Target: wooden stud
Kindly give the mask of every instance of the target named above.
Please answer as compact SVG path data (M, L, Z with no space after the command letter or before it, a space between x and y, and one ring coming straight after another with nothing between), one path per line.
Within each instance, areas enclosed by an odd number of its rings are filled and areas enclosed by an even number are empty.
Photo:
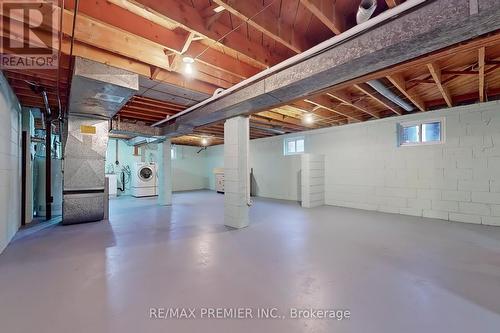
M423 112L426 111L425 105L423 101L422 101L420 97L410 92L406 89L406 83L404 78L401 74L397 73L397 74L388 75L387 78L393 85L411 101L419 110Z
M249 41L247 37L240 32L236 31L228 34L232 29L218 22L214 22L211 28L207 30L205 20L197 9L187 4L178 0L165 0L161 1L153 0L135 0L132 6L130 2L121 0L108 0L119 6L126 6L128 10L132 11L137 15L149 15L153 14L188 31L193 32L210 40L215 44L219 43L241 54L245 55L266 66L272 65L284 60L285 57L279 55L262 45L255 42ZM223 40L218 40L224 36Z
M479 77L479 101L481 102L485 102L485 51L485 47L480 47L478 53L478 63L479 69L478 73Z
M336 99L369 115L376 118L380 118L379 114L370 110L370 106L365 103L361 101L354 103L351 98L347 93L340 91L337 91L333 92L328 92L327 95Z
M158 75L161 71L161 68L153 66L151 66L151 73L150 78L154 80L155 79L156 79Z
M356 115L354 115L350 112L345 112L348 110L342 110L344 109L340 106L334 106L331 101L328 97L323 95L319 95L319 96L312 97L305 100L307 102L320 107L326 109L343 116L351 120L356 122L360 121L364 121L364 119L363 118Z
M257 1L245 1L231 2L227 0L213 0L213 2L222 7L229 12L242 20L246 22L260 32L297 53L299 53L307 49L312 46L303 36L298 36L294 31L294 27L285 23L273 14L273 12L262 3Z
M377 102L391 111L398 115L402 115L403 114L403 110L397 105L383 96L381 95L375 90L372 87L365 83L360 83L362 84L355 84L354 87L363 93L367 95Z
M390 8L392 8L400 4L401 2L401 0L386 0L387 6Z
M344 23L342 20L342 15L336 11L335 3L329 0L300 0L301 4L305 7L320 21L333 32L337 35L341 33L345 30Z
M427 66L432 77L437 86L445 101L448 106L448 107L452 107L453 103L451 95L448 88L447 87L443 85L442 79L442 75L440 67L435 63L428 63Z
M184 54L188 49L192 42L195 35L195 33L191 32L189 32L183 44L182 48L180 52L180 54Z

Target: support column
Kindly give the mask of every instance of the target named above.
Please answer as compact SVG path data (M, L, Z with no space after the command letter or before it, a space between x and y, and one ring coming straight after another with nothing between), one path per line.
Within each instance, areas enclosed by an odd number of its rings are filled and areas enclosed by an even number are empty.
M325 156L316 154L301 154L301 203L302 207L309 208L325 205Z
M231 227L238 228L243 228L249 225L249 202L250 198L249 173L249 117L238 116L225 121L224 128L224 188L225 192L224 199L224 224Z
M172 175L171 146L171 142L169 138L167 140L160 144L160 155L158 173L159 190L159 194L158 201L160 205L172 205Z

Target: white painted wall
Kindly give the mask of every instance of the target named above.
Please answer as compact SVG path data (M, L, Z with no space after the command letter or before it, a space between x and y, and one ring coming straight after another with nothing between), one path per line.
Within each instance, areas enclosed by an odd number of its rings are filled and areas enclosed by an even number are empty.
M306 136L306 152L325 155L326 171L325 204L395 213L438 218L448 220L495 225L500 225L500 101L485 103L385 119L301 133ZM283 156L283 140L286 136L271 138L252 140L250 144L250 163L254 170L260 196L283 199L298 200L297 177L301 162L294 156ZM438 145L407 147L397 147L396 124L400 122L440 118L445 117L446 142ZM208 148L207 171L211 175L212 167L222 167L222 146ZM213 189L213 181L210 177L209 187Z
M301 207L310 208L321 206L325 204L325 155L305 153L301 155Z
M172 161L173 169L173 191L180 191L202 189L206 189L208 186L208 177L206 174L206 151L197 152L201 149L198 147L176 145L177 157Z
M283 156L283 140L284 136L274 137L274 138L250 140L250 168L253 168L254 178L255 194L260 197L274 198L278 199L300 201L300 187L299 189L301 162L299 155ZM215 184L213 172L213 168L223 168L223 145L220 145L207 148L207 168L208 188L215 191Z
M20 136L21 114L21 108L17 99L1 72L0 73L0 252L2 252L14 235L20 226L21 214L21 140Z
M175 147L177 154L176 159L172 160L173 170L173 191L180 191L202 189L208 188L208 180L206 175L205 158L205 152L196 153L201 148L177 145ZM124 140L118 140L118 159L120 163L120 167L114 166L115 173L119 173L124 165L129 165L131 169L134 163L143 161L150 162L158 162L159 154L159 145L155 144L151 144L140 148L138 157L133 155L134 150L133 146L128 146ZM108 145L106 156L106 170L108 170L108 164L115 164L116 148L116 139L110 139ZM130 194L130 183L129 183L124 194L126 195Z

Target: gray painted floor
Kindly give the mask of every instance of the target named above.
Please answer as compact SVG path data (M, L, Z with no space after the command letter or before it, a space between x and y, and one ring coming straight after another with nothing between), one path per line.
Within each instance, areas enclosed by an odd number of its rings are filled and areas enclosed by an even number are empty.
M0 332L21 332L273 332L482 332L500 332L500 228L471 225L333 207L323 207L306 210L291 202L257 199L251 210L251 226L242 230L230 230L223 226L223 196L208 191L175 193L173 207L158 207L154 199L117 198L111 202L111 222L68 226L56 226L16 239L0 257ZM149 307L206 307L277 307L281 313L288 314L288 308L345 308L350 310L351 318L345 321L288 319L210 320L206 319L186 320L149 319Z

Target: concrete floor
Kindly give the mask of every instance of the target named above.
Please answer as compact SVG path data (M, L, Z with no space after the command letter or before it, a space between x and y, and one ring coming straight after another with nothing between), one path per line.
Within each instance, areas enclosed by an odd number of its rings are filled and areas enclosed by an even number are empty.
M173 207L158 207L154 199L121 198L111 201L111 222L68 226L56 226L16 239L0 257L0 332L27 332L269 332L482 332L498 332L500 325L500 228L471 225L334 207L323 207L306 210L291 202L257 199L251 210L251 226L241 230L230 230L223 226L223 196L208 191L175 193ZM350 320L207 320L149 320L149 307L276 307L286 314L289 308L346 308L352 312Z

